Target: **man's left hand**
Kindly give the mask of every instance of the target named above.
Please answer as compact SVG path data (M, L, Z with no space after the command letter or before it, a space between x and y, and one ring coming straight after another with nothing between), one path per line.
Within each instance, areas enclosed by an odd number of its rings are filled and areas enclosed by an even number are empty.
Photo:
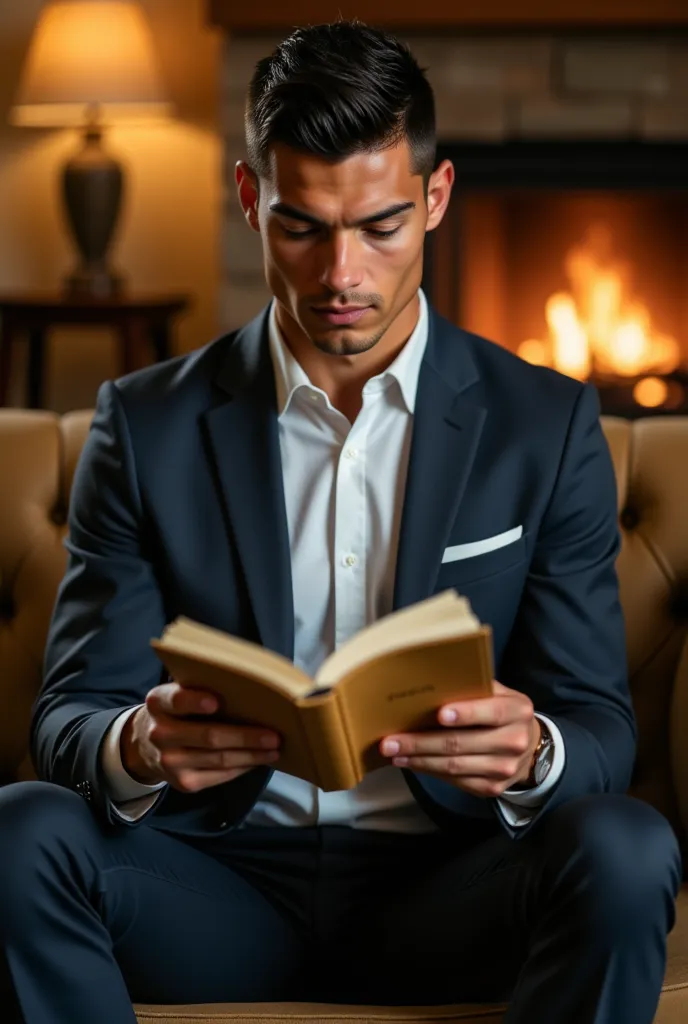
M473 795L484 797L500 797L504 791L525 781L528 776L533 754L540 738L540 726L531 700L524 693L507 688L494 679L492 697L461 701L445 705L438 711L438 721L443 728L432 732L389 735L380 742L382 755L390 756L394 765L435 775Z

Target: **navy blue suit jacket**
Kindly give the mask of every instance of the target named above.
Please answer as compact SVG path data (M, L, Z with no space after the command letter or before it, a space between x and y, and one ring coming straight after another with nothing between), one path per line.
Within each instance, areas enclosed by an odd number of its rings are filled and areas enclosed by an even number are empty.
M288 535L282 484L275 395L265 311L248 326L196 352L101 386L93 423L76 472L70 506L67 571L59 591L47 645L45 678L32 717L31 751L39 777L86 793L103 819L115 824L100 768L100 747L108 727L122 709L142 702L148 690L161 681L161 665L148 643L174 616L185 615L293 657L294 625ZM566 768L540 813L580 794L626 791L635 755L635 723L627 684L624 630L615 570L619 542L615 479L594 388L543 368L532 367L498 346L455 328L431 310L429 339L420 374L394 592L394 607L404 606L452 586L468 597L479 619L492 625L497 679L530 695L535 707L558 723L566 745ZM170 787L154 810L138 821L179 835L217 835L241 822L269 780L272 769L260 767L225 785L186 795ZM416 799L439 825L483 837L505 828L520 838L529 828L511 830L494 799L479 799L426 774L403 772ZM445 547L484 539L523 525L520 541L471 559L440 564Z

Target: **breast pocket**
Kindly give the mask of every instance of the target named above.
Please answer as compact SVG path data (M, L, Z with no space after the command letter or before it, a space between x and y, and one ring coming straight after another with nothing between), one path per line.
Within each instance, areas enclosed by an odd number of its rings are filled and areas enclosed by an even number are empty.
M527 534L523 534L519 539L505 546L482 554L443 563L438 576L438 589L445 589L498 575L514 568L526 560Z

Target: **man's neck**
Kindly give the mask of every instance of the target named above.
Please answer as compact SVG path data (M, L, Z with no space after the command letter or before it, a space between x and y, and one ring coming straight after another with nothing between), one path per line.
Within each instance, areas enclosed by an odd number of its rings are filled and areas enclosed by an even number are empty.
M419 300L417 294L393 322L376 345L364 352L349 356L333 356L319 350L292 319L284 315L279 304L276 310L277 323L285 343L312 383L326 393L331 403L353 423L361 409L363 387L368 380L384 372L394 361L412 334L418 322L420 311Z

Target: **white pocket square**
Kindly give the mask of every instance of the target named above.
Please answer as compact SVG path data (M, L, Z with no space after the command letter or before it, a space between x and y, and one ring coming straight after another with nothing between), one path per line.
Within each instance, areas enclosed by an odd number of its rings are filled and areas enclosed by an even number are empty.
M479 541L449 547L445 549L442 560L442 564L458 560L470 558L490 552L513 543L520 539L524 533L522 525L498 535Z

